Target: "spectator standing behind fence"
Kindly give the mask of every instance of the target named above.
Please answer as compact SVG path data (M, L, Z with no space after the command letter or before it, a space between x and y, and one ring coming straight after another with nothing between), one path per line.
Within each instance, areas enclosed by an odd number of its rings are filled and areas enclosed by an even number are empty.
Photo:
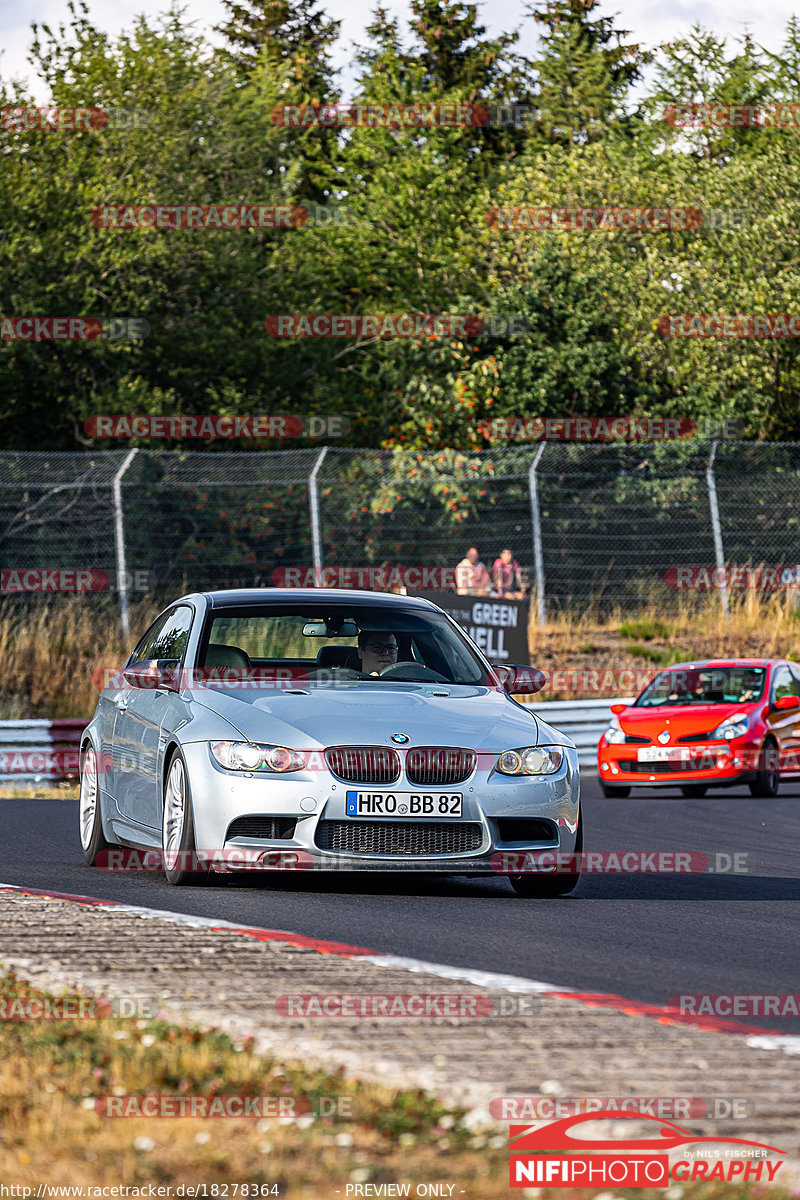
M524 590L519 563L513 557L512 551L507 548L501 551L500 555L494 562L493 570L494 592L500 597L520 599L524 597Z
M457 566L455 570L456 592L461 595L488 595L491 590L492 582L487 569L479 559L477 547L470 547L467 552L466 556Z

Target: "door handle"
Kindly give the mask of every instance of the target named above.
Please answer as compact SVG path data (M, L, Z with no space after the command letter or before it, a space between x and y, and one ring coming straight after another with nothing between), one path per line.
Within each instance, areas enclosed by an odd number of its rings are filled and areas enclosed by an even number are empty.
M118 713L122 713L126 712L128 707L129 699L122 697L113 702Z

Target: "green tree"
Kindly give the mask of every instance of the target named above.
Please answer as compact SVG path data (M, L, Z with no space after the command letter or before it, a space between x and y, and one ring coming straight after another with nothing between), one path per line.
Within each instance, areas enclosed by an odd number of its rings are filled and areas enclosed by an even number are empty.
M341 22L328 17L314 0L223 0L228 16L215 30L226 38L225 56L245 75L251 75L262 58L275 67L283 68L287 86L298 93L302 99L319 101L331 97L335 75L331 60L331 50L339 35Z
M764 132L756 127L712 123L705 115L708 106L756 106L766 98L774 99L774 80L770 80L764 57L748 34L739 41L739 49L731 53L726 40L696 24L686 37L677 39L662 47L656 61L656 76L648 106L669 141L689 142L693 154L710 159L717 159L721 168L737 148L744 150L760 141ZM687 119L671 107L675 105L697 105L697 121Z
M528 11L540 28L540 50L532 64L538 80L537 102L539 128L547 139L568 146L604 139L611 128L623 124L632 85L641 78L643 66L650 61L651 55L637 44L623 43L630 33L616 28L613 18L593 15L599 0L545 0L540 7L531 6Z

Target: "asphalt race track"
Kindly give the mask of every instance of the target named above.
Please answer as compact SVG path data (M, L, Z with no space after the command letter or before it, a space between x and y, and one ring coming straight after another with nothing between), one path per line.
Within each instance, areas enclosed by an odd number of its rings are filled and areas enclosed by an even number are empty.
M703 852L713 862L717 853L747 853L747 874L659 875L585 875L575 894L560 900L521 900L504 880L455 877L346 875L214 876L209 887L171 888L159 873L109 874L83 864L77 832L77 801L1 799L0 882L83 895L284 930L435 962L517 975L587 992L609 992L660 1005L676 994L783 994L797 992L797 933L800 904L797 846L800 841L800 783L783 783L777 800L753 799L745 788L715 791L701 799L685 800L676 789L618 800L603 800L594 777L585 777L583 787L585 850L678 850ZM749 1023L800 1034L800 1018L751 1019Z

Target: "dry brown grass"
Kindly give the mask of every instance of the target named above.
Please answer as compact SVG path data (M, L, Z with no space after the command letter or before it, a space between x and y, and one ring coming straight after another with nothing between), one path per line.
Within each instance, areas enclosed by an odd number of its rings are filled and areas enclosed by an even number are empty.
M79 784L78 779L53 783L43 782L32 784L8 784L0 785L0 799L28 799L34 796L39 799L76 800L79 796Z
M634 612L614 611L607 615L564 613L551 618L545 630L538 627L532 615L528 631L532 662L547 672L582 672L649 668L653 670L671 661L726 655L800 658L800 613L789 590L771 596L754 591L731 596L731 622L724 622L717 593L674 601L668 613L654 600ZM76 717L89 719L97 703L99 672L116 669L155 612L153 605L143 602L132 610L130 646L122 641L116 609L95 607L76 597L0 611L0 719ZM646 638L624 636L625 625L631 622L665 625L665 634ZM568 697L575 689L547 689L541 698Z
M503 1133L471 1131L463 1123L464 1112L424 1093L363 1084L332 1074L255 1055L249 1044L235 1045L226 1035L179 1028L164 1021L104 1020L0 1022L0 1180L29 1185L42 1181L76 1185L215 1183L279 1184L281 1196L307 1200L333 1194L353 1180L426 1182L456 1180L487 1200L507 1196L507 1140ZM123 1093L181 1095L226 1094L306 1097L318 1113L323 1096L348 1115L306 1117L299 1122L264 1118L107 1118L92 1110L92 1097ZM11 975L0 979L0 997L41 995Z
M532 663L547 673L576 672L578 683L590 673L646 671L652 674L672 662L717 657L787 657L800 660L800 612L790 591L770 595L753 591L731 596L731 620L724 619L718 593L699 600L684 599L666 612L654 602L634 612L617 610L600 617L588 612L581 614L563 613L548 622L546 629L539 628L533 616L528 628ZM547 687L541 699L569 698L575 690ZM604 695L621 695L630 689L603 690ZM583 694L590 695L591 686Z
M106 608L97 608L78 597L69 597L58 602L6 607L0 614L0 719L80 717L89 719L96 705L99 692L92 675L103 668L117 668L127 655L139 632L134 632L129 646L124 643L120 633L118 612ZM131 613L131 630L140 631L155 614L151 606L140 604Z

